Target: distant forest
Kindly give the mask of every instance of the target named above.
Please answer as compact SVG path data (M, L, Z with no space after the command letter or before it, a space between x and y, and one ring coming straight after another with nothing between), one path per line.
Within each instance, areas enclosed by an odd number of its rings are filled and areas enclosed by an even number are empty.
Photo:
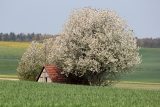
M9 33L0 33L0 41L8 41L23 42L29 42L35 40L39 41L43 41L44 39L53 38L54 36L54 38L58 35L51 35L45 34L43 35L39 33L37 34L33 33L29 34L31 33L26 34L22 33L18 34L16 34L12 32L11 33L7 34Z
M12 32L11 33L7 34L9 33L0 33L0 41L9 41L24 42L29 42L35 40L42 42L44 39L51 38L55 38L59 35L51 35L45 34L43 35L39 33L37 34L33 33L23 34L25 33L16 34ZM155 48L160 48L160 38L154 38L156 39L150 38L145 38L141 39L137 38L137 45L140 47Z

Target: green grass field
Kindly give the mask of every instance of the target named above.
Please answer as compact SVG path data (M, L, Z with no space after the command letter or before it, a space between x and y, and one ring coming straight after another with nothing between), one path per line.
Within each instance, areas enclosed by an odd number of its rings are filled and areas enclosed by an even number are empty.
M156 82L160 83L160 48L142 48L141 50L140 48L140 53L142 56L142 61L138 68L137 67L136 71L130 74L126 75L121 79L124 81L140 82Z
M142 48L141 50L140 48L140 53L142 56L142 62L138 68L137 67L136 71L130 74L125 75L122 79L122 81L139 82L141 82L160 83L160 48ZM23 42L0 42L0 77L14 77L17 75L17 71L16 70L18 66L18 62L23 54L26 50L29 45L29 43Z
M0 75L17 75L17 71L16 70L18 66L18 63L24 52L25 52L29 45L29 43L25 42L21 43L23 42L0 42Z
M107 87L85 86L75 85L60 84L52 83L38 83L34 82L18 81L13 81L1 80L0 83L0 107L159 107L160 103L159 98L160 100L160 91L158 90L150 90L130 89L123 88Z

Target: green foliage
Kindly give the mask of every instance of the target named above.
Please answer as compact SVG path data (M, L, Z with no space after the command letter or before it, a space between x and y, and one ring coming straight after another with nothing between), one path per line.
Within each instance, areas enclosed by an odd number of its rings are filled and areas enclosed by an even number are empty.
M69 18L65 23L61 32L61 36L57 37L51 50L48 60L50 64L56 65L63 68L63 72L66 76L71 73L77 76L83 76L87 78L91 85L109 85L119 80L123 74L133 71L136 66L141 62L140 57L138 52L139 48L137 46L133 31L129 30L128 25L127 27L126 21L120 18L117 13L107 9L105 10L99 10L88 8L84 8L82 9L77 9L72 12Z
M93 107L91 106L100 107L151 107L158 107L160 104L159 100L160 92L160 91L149 90L131 89L116 88L106 87L108 88L100 87L79 86L77 85L67 85L51 83L50 84L42 83L31 82L19 81L0 81L0 107L65 107Z

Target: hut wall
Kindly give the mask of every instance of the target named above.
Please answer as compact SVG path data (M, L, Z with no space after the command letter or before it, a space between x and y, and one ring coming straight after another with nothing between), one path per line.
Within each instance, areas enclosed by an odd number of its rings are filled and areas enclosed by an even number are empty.
M38 82L50 82L48 83L52 82L47 72L46 73L46 69L43 69L43 71L40 76L38 80Z

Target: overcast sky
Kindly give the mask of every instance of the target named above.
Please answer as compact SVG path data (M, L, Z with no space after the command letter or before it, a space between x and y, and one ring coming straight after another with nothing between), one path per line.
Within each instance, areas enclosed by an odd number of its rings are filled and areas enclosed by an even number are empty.
M20 33L26 33L24 34L30 33L53 34L57 34L61 31L63 23L68 18L70 13L73 9L87 7L89 6L93 8L101 9L105 9L107 8L114 11L118 13L120 17L125 18L128 23L130 29L131 29L135 32L135 36L139 38L155 38L160 37L160 0L0 0L0 32L4 33L8 33L13 32L17 34Z

